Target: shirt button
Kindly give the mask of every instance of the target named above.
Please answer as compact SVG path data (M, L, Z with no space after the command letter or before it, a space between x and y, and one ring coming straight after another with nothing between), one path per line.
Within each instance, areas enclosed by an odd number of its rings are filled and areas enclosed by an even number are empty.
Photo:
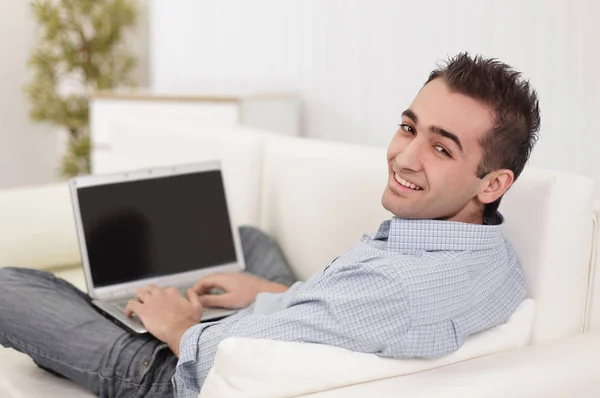
M147 367L149 364L149 362L148 361L144 361L143 365Z

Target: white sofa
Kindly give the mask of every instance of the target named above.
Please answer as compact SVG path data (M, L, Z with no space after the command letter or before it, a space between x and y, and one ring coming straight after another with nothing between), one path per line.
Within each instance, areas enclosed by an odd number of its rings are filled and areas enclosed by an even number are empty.
M501 208L507 220L505 230L521 260L529 293L529 300L507 324L472 337L461 350L446 359L396 361L325 346L242 339L224 340L200 398L234 397L309 397L320 398L376 396L381 397L599 397L600 393L600 276L594 277L599 243L596 226L599 208L594 208L592 181L569 173L527 169L504 199ZM298 277L304 280L368 232L373 232L388 215L379 202L386 180L385 149L299 138L284 137L248 129L222 131L192 126L131 121L114 126L115 138L111 154L111 171L200 160L217 157L222 159L235 222L259 226L277 239ZM43 186L0 191L0 264L49 269L85 290L66 183ZM10 349L0 349L0 397L77 397L90 395L75 385L39 370L30 359ZM170 140L164 140L164 129L170 129Z

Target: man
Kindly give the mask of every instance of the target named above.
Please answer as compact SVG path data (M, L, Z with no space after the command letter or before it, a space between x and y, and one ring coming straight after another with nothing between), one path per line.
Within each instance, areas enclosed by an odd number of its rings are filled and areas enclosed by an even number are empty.
M217 275L200 280L184 299L173 290L150 286L139 290L125 311L138 314L150 332L164 345L149 337L133 337L110 330L115 339L96 337L81 341L98 342L95 351L85 346L79 359L57 354L58 350L15 333L18 328L0 319L0 342L28 353L42 366L76 380L100 395L125 396L137 384L140 396L196 396L214 360L216 348L223 339L232 336L323 343L394 358L443 356L460 348L468 336L506 321L525 296L525 288L516 255L500 233L503 220L497 209L502 196L521 173L536 140L540 122L536 92L509 67L495 60L460 54L432 74L403 116L387 152L389 179L381 200L384 207L396 216L384 222L374 236L365 235L360 242L307 281L290 287L245 274ZM241 309L237 314L218 322L198 324L204 306L220 306ZM2 286L23 276L14 270L0 277ZM135 354L154 343L149 359ZM214 286L227 291L222 295L205 295ZM12 302L0 296L0 315ZM56 308L56 317L68 317L68 310ZM109 358L111 366L98 365L98 358ZM77 350L80 337L73 339L73 350ZM47 331L46 339L58 332ZM51 294L67 291L61 288Z

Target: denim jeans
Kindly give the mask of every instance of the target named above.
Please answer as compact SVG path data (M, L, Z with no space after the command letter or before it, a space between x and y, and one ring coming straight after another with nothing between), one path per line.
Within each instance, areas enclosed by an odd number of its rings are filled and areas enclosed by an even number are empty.
M30 356L38 366L58 376L66 377L101 397L173 397L171 381L178 359L167 346L149 334L141 335L132 334L113 323L95 310L88 296L67 282L43 271L20 268L0 268L0 345L13 348ZM294 283L295 279L278 247L272 239L257 229L242 226L240 232L247 272L287 285Z

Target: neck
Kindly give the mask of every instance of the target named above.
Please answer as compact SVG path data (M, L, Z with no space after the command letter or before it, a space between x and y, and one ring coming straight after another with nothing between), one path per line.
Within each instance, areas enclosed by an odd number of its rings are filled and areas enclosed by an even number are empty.
M466 223L477 224L483 224L484 219L484 215L485 205L479 203L475 203L472 201L466 206L458 213L451 217L446 218L446 220Z

